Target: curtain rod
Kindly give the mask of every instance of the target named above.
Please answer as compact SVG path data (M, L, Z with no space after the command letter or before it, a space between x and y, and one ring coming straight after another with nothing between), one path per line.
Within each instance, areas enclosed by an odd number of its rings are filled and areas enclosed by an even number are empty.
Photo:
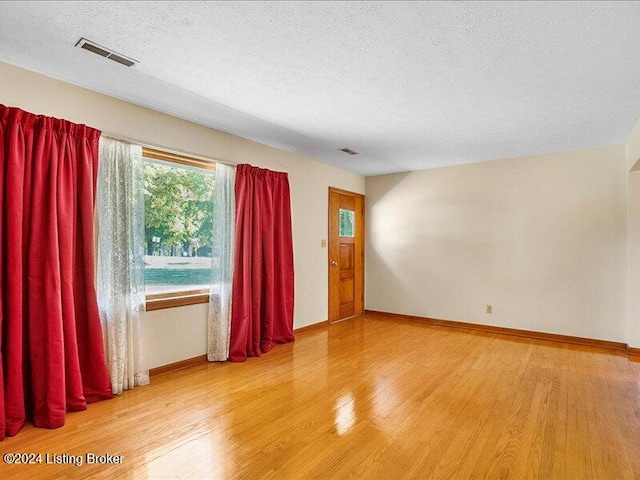
M235 166L238 164L228 160L224 160L214 157L209 157L193 154L192 153L174 149L168 147L152 144L133 138L102 131L101 135L111 139L123 141L136 144L146 148L161 150L178 155L190 157L204 161L218 163L222 163L228 165Z

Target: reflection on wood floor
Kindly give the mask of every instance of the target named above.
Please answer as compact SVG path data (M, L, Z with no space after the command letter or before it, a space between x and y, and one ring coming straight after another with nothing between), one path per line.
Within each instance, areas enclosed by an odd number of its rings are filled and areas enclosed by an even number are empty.
M88 411L69 414L66 426L55 431L26 427L19 435L0 443L0 452L82 455L88 453L122 455L122 465L0 465L1 478L22 478L285 479L330 478L391 479L465 478L616 479L640 477L640 364L629 361L625 355L593 348L431 326L392 318L362 316L328 327L300 332L295 343L279 346L264 356L241 364L206 364L152 378L151 386L139 388L106 402L90 405Z

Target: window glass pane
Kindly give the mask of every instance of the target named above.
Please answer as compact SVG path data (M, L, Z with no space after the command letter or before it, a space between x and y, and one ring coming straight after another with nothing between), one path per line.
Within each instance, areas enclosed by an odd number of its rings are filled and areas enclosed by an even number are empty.
M145 159L144 169L145 193L145 273L146 293L160 293L191 290L210 287L212 266L211 249L213 206L212 202L214 175L209 171L152 160Z
M340 220L339 235L341 237L349 237L353 238L355 235L355 211L344 209L339 209L339 222Z

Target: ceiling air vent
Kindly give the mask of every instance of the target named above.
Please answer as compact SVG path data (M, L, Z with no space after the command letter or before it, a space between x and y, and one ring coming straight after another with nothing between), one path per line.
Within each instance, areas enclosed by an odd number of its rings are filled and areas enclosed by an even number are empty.
M106 48L84 38L81 38L76 44L75 46L86 50L119 63L128 67L134 66L134 64L139 63L138 61L125 56L121 54L116 53Z
M359 153L347 148L343 148L339 150L350 155L356 155Z

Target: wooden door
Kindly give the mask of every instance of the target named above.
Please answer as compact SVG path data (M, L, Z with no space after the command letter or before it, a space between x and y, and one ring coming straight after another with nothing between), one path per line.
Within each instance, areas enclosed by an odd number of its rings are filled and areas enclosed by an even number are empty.
M364 313L364 195L331 188L329 192L329 302L329 321L333 322Z

